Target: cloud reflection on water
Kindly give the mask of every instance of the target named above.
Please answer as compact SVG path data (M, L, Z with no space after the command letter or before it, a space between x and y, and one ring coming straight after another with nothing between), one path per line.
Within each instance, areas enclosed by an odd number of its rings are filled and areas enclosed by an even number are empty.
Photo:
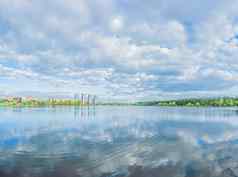
M6 109L1 109L0 131L2 135L0 141L0 175L4 177L13 177L34 176L38 177L49 176L55 177L67 176L100 177L117 176L141 177L178 176L216 176L237 174L236 169L238 165L234 156L238 151L238 146L237 113L234 109L214 108L201 108L197 109L189 108L169 108L147 107L97 107L96 110L92 109L76 109L63 107L59 108L19 109L20 110Z

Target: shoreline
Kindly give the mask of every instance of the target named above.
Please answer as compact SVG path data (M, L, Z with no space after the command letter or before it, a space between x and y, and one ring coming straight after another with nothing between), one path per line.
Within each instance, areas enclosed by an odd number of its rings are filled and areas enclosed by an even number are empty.
M101 102L92 104L91 102L82 103L80 100L68 99L43 100L39 99L25 100L19 100L15 99L15 100L0 99L0 107L27 107L31 108L38 107L58 107L62 106L73 107L83 107L104 106L148 106L169 107L192 107L196 108L203 107L238 107L238 98L230 98L226 97L228 98L202 98L200 99L196 98L175 100L151 101L144 101L127 103L119 102Z

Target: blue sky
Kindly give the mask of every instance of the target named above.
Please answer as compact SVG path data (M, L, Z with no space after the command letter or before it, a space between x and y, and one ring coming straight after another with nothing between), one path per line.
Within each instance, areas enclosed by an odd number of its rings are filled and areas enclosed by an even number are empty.
M31 93L62 93L67 94L84 92L98 95L105 98L120 99L154 99L209 96L236 96L238 91L238 1L216 0L151 0L147 1L131 0L49 0L0 0L0 88L1 94Z

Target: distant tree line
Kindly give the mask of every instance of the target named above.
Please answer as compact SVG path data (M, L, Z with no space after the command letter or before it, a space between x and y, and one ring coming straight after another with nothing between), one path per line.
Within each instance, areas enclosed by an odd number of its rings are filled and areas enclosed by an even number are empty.
M30 100L10 99L12 100L4 99L0 99L0 106L13 106L26 107L34 107L51 106L74 106L81 105L81 104L80 100L61 99L57 99L41 100L36 99Z
M230 98L224 97L226 98L210 98L204 99L206 98L196 99L198 98L192 99L182 99L176 100L156 101L148 101L132 103L99 103L96 105L126 106L130 105L141 106L177 106L198 107L203 107L207 106L220 107L227 107L238 106L238 98ZM70 99L56 99L42 100L34 99L30 100L14 99L10 100L6 99L0 99L0 106L6 106L33 107L54 106L75 106L82 105L80 100ZM85 106L88 103L84 103Z
M182 106L199 107L206 106L223 107L227 107L238 106L238 98L212 98L204 99L206 98L199 99L195 98L197 99L183 99L175 100L157 101L139 102L135 103L135 105L142 106Z

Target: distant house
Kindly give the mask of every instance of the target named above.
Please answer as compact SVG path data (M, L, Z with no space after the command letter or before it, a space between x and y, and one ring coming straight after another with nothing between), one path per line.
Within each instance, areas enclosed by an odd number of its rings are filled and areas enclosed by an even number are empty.
M5 99L9 102L14 101L17 103L21 103L22 101L22 97L8 97Z
M31 96L30 96L26 97L27 102L28 101L31 101L35 99Z
M15 97L14 96L13 101L16 101L18 103L22 103L22 97Z

